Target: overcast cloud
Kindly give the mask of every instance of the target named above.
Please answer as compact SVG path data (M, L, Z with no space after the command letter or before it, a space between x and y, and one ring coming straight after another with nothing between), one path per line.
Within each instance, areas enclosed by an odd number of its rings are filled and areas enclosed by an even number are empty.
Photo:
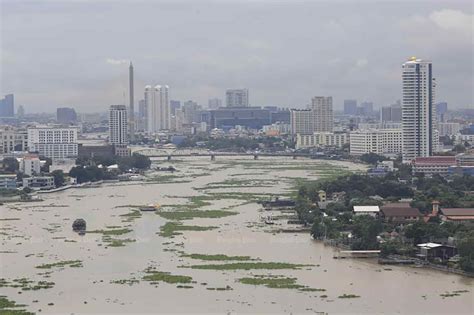
M250 100L253 105L277 105L285 107L304 107L314 95L334 96L335 108L340 108L344 99L372 100L377 106L390 104L401 97L400 66L410 55L432 60L437 81L437 100L447 100L451 108L474 107L473 77L474 51L473 45L474 21L472 1L278 1L103 1L37 1L1 0L1 72L0 93L15 93L17 105L23 104L28 112L52 111L58 106L73 106L79 111L90 112L104 110L111 104L123 104L128 93L128 60L133 60L135 68L135 94L137 99L143 95L143 87L147 84L169 84L172 99L184 100L193 99L204 105L212 97L224 98L225 88L247 87L250 91Z

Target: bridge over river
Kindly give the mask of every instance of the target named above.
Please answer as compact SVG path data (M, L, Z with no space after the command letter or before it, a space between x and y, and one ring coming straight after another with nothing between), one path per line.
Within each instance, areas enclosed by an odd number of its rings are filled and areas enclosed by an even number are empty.
M187 149L165 148L136 147L135 147L131 147L132 154L135 153L141 154L148 157L165 157L170 160L174 157L201 156L209 156L213 161L216 157L223 156L247 156L252 157L257 160L259 156L279 157L292 157L294 160L298 157L304 157L308 158L312 156L307 153L283 152L271 152L273 153L256 151L252 152L232 152L212 151L204 149Z

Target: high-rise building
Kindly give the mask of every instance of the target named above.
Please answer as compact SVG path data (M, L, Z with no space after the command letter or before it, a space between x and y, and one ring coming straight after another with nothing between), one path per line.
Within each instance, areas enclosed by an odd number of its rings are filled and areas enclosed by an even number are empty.
M170 100L170 109L171 115L176 115L176 111L181 108L181 102L177 100Z
M229 107L249 107L249 93L248 89L228 89L226 92L226 106Z
M360 111L362 115L366 115L369 116L373 114L373 103L371 102L365 101L360 104Z
M189 101L184 102L182 108L182 109L184 116L184 123L189 123L198 122L198 111L202 108L197 104L198 103L191 100L187 100Z
M9 94L4 96L4 98L0 100L0 117L14 117L14 112L15 114L14 107L14 96L13 94Z
M313 111L314 115L314 131L323 132L333 132L333 123L334 121L332 103L332 97L327 97L317 96L312 98L311 110Z
M20 105L17 110L17 117L19 118L23 118L25 115L25 110L23 106L21 105Z
M62 108L57 108L57 121L58 123L67 124L75 123L77 120L77 115L74 109L72 108L68 108L64 107Z
M216 109L220 107L222 107L222 100L218 98L212 98L208 100L208 108L211 109Z
M292 109L290 112L290 118L291 132L293 135L300 134L307 134L309 135L315 133L314 122L314 112L310 109Z
M115 145L122 145L128 143L128 116L127 109L125 105L111 105L109 111L109 143Z
M150 85L145 86L145 101L147 109L147 133L154 133L163 130L170 130L171 118L169 99L168 92L169 94L169 87L166 85L162 86L157 84L154 88Z
M357 113L357 100L344 100L344 114L347 115L356 115Z
M147 110L145 100L139 100L138 105L138 115L136 123L136 129L140 131L145 131L146 129L146 122Z
M402 108L400 102L396 102L398 103L389 106L385 106L381 108L380 113L381 122L401 122L402 110Z
M433 78L432 65L430 61L423 60L413 57L402 65L403 98L402 103L402 114L403 144L402 155L404 163L409 163L417 157L427 157L432 155L437 149L439 141L437 130L437 120L436 109L434 105L435 87L435 79Z
M447 102L438 102L436 105L436 109L439 121L444 122L445 120L445 114L446 114L448 110L448 106Z
M129 69L129 120L128 124L129 124L130 139L134 141L135 134L135 130L136 128L135 123L134 100L134 70L132 62L130 62Z
M78 157L78 145L77 141L78 127L66 127L68 128L52 126L38 126L36 127L31 127L27 129L28 135L27 141L28 143L28 150L39 154L40 156L44 156L53 159L61 159Z

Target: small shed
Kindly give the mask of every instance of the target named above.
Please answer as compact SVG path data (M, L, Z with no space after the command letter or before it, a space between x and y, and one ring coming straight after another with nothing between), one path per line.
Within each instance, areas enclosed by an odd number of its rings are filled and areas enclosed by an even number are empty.
M419 256L427 260L434 260L436 259L444 261L449 259L457 254L457 248L453 246L436 243L425 243L416 245L420 249Z
M353 209L353 211L355 215L369 215L375 217L379 216L380 210L379 206L354 206Z

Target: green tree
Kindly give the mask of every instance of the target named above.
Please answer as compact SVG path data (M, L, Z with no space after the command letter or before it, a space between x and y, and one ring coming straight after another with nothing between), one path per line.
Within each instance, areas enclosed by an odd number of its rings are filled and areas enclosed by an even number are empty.
M364 250L377 249L378 247L377 237L383 230L382 223L378 220L370 216L355 216L352 228L352 232L354 239L354 241L352 245L352 249L360 250Z
M368 164L376 164L377 162L386 160L386 158L382 156L375 153L369 152L371 153L362 154L364 155L360 156L360 160Z
M65 177L64 174L62 170L56 170L51 173L52 177L53 175L55 186L58 187L63 186L65 181Z
M466 271L473 272L474 270L474 235L471 234L471 235L465 238L464 238L459 242L458 247L459 254L461 258L460 261L460 268Z
M19 164L16 158L8 157L6 158L4 158L3 161L4 171L8 173L15 173L19 168Z

